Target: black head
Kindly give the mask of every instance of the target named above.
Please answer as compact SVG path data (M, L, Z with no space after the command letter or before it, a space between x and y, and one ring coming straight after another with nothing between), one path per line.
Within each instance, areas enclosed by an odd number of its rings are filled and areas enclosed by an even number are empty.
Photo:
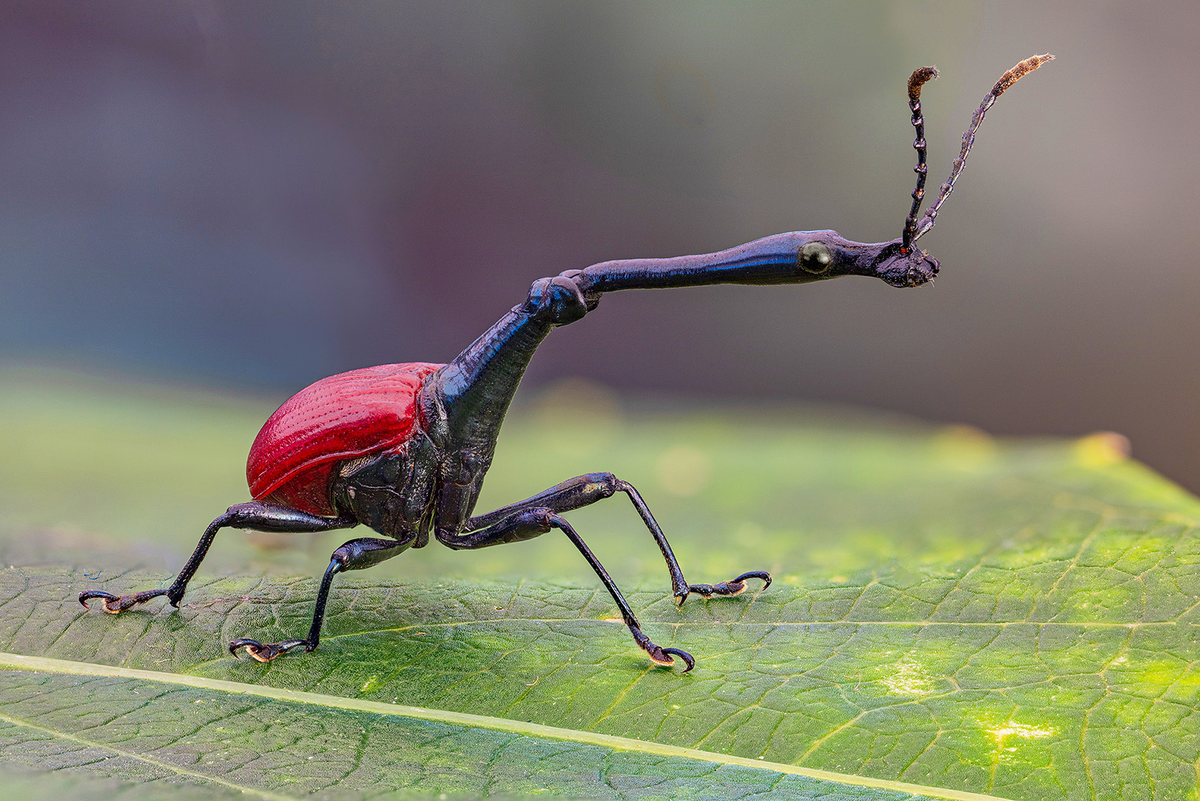
M892 286L902 288L921 286L937 276L940 266L938 260L919 248L911 247L905 251L900 240L894 240L885 245L879 254L879 258L873 267L874 274Z
M912 247L905 249L901 239L878 243L860 243L847 240L833 231L814 231L789 235L804 238L796 250L796 263L802 275L807 274L810 281L846 275L856 275L879 278L892 286L903 288L919 286L932 280L938 273L940 266L937 260L918 248Z

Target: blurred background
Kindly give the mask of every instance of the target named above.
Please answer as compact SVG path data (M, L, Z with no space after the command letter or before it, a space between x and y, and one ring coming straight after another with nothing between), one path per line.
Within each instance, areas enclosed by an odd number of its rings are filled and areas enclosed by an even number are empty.
M832 228L859 242L897 237L909 204L914 156L903 82L914 67L936 63L943 76L924 90L932 187L943 181L972 111L1003 70L1033 53L1054 52L1059 59L1021 82L989 113L958 189L923 244L944 266L935 287L902 291L859 278L783 289L730 287L610 295L589 319L553 334L531 366L528 389L577 378L626 396L723 403L817 401L868 407L1005 434L1077 435L1109 429L1130 437L1135 456L1193 490L1200 489L1200 395L1197 155L1200 5L1193 2L727 2L263 3L6 1L0 8L0 364L73 370L282 398L323 375L381 362L449 360L524 295L531 280L603 260L709 252L782 231Z

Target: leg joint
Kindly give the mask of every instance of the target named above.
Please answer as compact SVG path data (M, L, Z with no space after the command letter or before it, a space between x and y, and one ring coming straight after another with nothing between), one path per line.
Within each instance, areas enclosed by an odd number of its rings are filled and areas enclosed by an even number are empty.
M391 558L406 550L411 544L390 539L374 538L359 538L346 542L337 548L331 556L331 565L337 564L338 568L336 572L365 569Z
M562 518L553 510L549 508L544 507L530 510L529 515L532 521L537 527L540 533L547 533L556 526L561 526Z
M618 492L625 490L629 485L625 482L617 478L614 474L607 472L589 473L583 477L588 489L600 496L596 500L609 498Z
M559 276L555 277L539 279L532 284L527 298L521 310L526 313L543 322L555 325L565 325L581 319L589 310L583 294L573 280Z

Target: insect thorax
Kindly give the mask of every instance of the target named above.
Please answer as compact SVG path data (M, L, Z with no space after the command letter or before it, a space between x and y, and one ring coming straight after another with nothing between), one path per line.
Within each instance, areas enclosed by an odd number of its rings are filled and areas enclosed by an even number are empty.
M339 466L331 492L333 503L340 512L349 512L362 524L386 536L421 548L427 543L437 478L437 461L428 451L432 446L426 438L419 434L398 448L345 461Z

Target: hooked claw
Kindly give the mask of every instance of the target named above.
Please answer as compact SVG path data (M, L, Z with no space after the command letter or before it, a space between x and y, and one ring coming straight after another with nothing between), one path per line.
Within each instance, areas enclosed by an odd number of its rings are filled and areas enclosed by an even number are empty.
M765 571L749 571L731 580L714 585L702 584L689 585L689 591L696 592L706 598L714 596L732 596L740 594L746 590L745 579L756 578L764 581L763 590L767 589L772 581L771 575ZM687 596L685 592L679 601L680 605Z
M664 648L656 647L657 650L649 652L651 660L656 664L669 667L674 665L675 661L671 655L679 656L684 662L686 666L682 673L690 672L694 666L694 658L688 653L680 649L672 648Z
M237 639L229 643L229 651L236 658L240 658L238 651L244 648L251 657L260 662L267 662L302 645L309 651L313 650L307 640L288 640L277 643L264 644L252 639Z
M676 664L673 655L682 659L686 666L683 672L688 672L693 669L695 661L693 657L685 651L674 648L663 648L654 643L636 626L630 625L630 631L635 641L642 649L646 651L655 664L668 667Z
M91 608L87 601L98 598L103 599L103 610L110 614L118 614L131 608L136 605L168 593L164 590L149 591L119 596L103 591L93 590L79 593L79 601L86 610Z

